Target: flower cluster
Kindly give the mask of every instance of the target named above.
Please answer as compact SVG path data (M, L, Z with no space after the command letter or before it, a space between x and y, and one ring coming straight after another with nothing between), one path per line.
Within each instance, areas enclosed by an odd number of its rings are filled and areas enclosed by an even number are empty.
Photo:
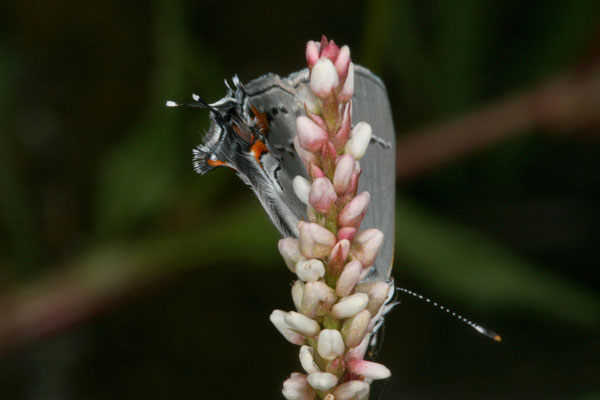
M292 296L296 311L274 310L269 319L289 342L300 346L300 363L307 374L295 373L283 383L283 396L289 400L307 400L317 398L332 400L368 399L371 380L390 377L390 372L384 365L364 360L370 335L381 313L382 307L388 295L389 285L385 282L360 283L374 263L384 238L382 232L376 229L359 230L371 198L368 192L357 193L359 176L361 172L358 160L363 157L371 138L371 128L366 122L359 122L352 129L351 112L351 100L354 89L354 70L348 46L339 47L324 37L320 43L309 41L306 48L306 57L310 72L309 88L313 95L305 104L306 116L297 117L297 135L294 140L295 148L307 168L310 181L300 176L294 178L293 187L298 198L307 205L308 221L298 222L299 237L280 239L279 250L288 267L298 278L292 286Z

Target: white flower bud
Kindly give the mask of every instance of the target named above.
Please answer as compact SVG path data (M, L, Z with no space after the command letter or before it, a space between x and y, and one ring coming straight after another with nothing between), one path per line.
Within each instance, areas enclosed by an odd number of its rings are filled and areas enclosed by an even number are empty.
M282 395L288 400L314 400L315 394L315 390L308 384L307 378L304 374L296 373L292 373L290 377L283 384Z
M314 180L309 191L309 204L322 214L328 213L337 199L337 196L332 183L327 177L322 177Z
M350 371L357 375L363 376L366 378L374 380L387 378L392 375L388 368L381 364L364 360L354 359L349 360L347 364Z
M301 254L307 258L322 258L328 255L330 251L336 242L336 238L334 234L327 229L316 223L308 223L301 221L298 223L299 233L299 246Z
M332 307L331 311L331 315L338 319L344 319L352 317L365 308L369 300L369 296L364 293L355 293L355 294L345 297L341 299Z
M346 227L347 226L354 227L358 228L364 217L367 211L368 206L370 202L370 195L367 191L363 191L355 197L347 204L344 207L340 212L338 216L338 221L339 225Z
M316 154L309 151L305 149L301 146L297 135L293 138L294 148L296 152L302 160L305 166L307 167L314 163L318 161Z
M370 389L370 385L363 381L357 380L353 380L344 383L338 386L333 392L335 400L361 400L368 399Z
M296 273L295 266L298 261L305 259L300 252L299 248L298 239L292 238L284 238L279 240L278 244L278 248L280 253L286 264L291 271Z
M310 88L316 95L322 98L328 97L331 93L339 84L339 77L336 69L333 63L328 58L320 58L314 65L310 74Z
M296 119L296 128L297 130L299 143L301 147L311 152L319 152L328 139L328 132L318 125L312 120L305 116L301 116Z
M304 282L300 280L296 280L293 284L291 290L292 297L296 310L300 311L301 307L304 290Z
M377 229L368 229L363 231L359 231L354 238L351 244L351 249L350 251L354 258L359 260L363 266L363 268L367 268L374 264L378 251L383 243L384 237L383 233ZM304 254L302 251L302 246L300 243L300 251Z
M316 335L320 331L320 327L318 323L314 320L303 315L297 312L292 311L287 313L285 317L285 322L289 328L303 335L308 337Z
M355 359L364 359L366 352L370 342L370 335L366 334L363 339L359 345L351 348L346 352L345 358L346 360Z
M370 141L372 133L371 127L368 123L364 122L360 122L352 129L351 133L350 138L346 144L345 149L345 153L350 154L357 160L361 159L364 155L366 151Z
M298 333L291 330L285 321L285 317L287 313L281 310L274 310L269 318L278 331L283 335L285 339L294 344L300 345L304 344L305 340L304 336L303 336Z
M309 205L308 198L311 184L307 179L299 175L294 177L292 183L293 189L296 195L300 200L300 201L306 205Z
M340 332L336 330L330 329L324 329L319 334L317 350L321 357L327 360L332 360L344 353L344 343Z
M346 192L350 188L352 174L354 173L355 167L355 161L351 154L346 154L341 156L337 162L334 174L333 183L335 190L338 194L342 194Z
M324 263L317 259L311 259L309 260L299 261L296 265L296 271L298 278L305 282L312 282L316 281L325 275L325 268Z
M356 260L347 263L337 281L336 286L336 293L339 297L343 297L347 296L351 293L355 286L359 281L360 276L362 271L362 266L360 262Z
M308 375L307 379L310 385L316 390L321 391L325 391L330 389L337 384L337 377L331 373L325 372L313 372Z
M301 307L301 312L310 317L316 316L323 304L328 307L334 302L336 297L333 289L321 281L316 281L314 282L309 282L305 284Z
M346 330L344 337L345 344L347 348L352 348L360 345L365 336L368 329L369 323L371 319L371 315L369 311L365 309L356 314L350 321Z
M338 95L338 100L343 101L348 101L352 98L354 90L354 67L353 63L350 63L347 76L342 89Z
M320 371L318 367L314 361L314 349L309 346L304 345L300 347L299 358L302 366L308 374Z
M389 293L390 287L389 283L381 281L372 282L360 283L356 286L356 291L367 294L369 297L369 302L366 308L368 309L370 313L374 316L378 313L382 305L387 298Z

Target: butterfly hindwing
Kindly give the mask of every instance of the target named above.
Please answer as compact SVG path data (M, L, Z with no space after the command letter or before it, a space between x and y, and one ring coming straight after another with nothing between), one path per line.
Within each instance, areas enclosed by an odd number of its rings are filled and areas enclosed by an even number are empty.
M235 116L249 121L249 116L260 126L264 126L262 138L268 150L260 161L263 165L250 176L244 175L244 171L238 171L238 175L250 185L282 234L294 233L296 221L306 219L306 206L299 201L292 188L292 179L297 175L307 177L306 169L298 155L294 152L292 142L296 132L296 117L305 115L304 104L308 90L309 70L305 69L284 78L269 73L242 86L234 79L235 87L223 100L212 105L216 107L227 106L233 101L236 107ZM364 67L355 66L355 86L352 107L352 118L355 124L363 120L371 125L374 137L365 155L360 161L362 172L358 191L370 191L371 203L360 229L376 228L383 231L385 238L374 268L365 280L372 281L387 281L390 275L394 250L395 154L395 136L389 103L385 87L379 78ZM292 214L287 216L271 215L280 212ZM219 123L213 119L212 124Z

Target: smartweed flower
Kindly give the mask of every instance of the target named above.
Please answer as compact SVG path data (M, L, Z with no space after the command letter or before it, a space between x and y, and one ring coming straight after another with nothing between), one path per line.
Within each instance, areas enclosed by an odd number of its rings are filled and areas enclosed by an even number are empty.
M384 365L364 360L369 339L384 306L389 290L389 282L360 283L373 264L384 239L383 233L377 229L360 230L361 223L374 193L363 192L356 194L361 169L358 161L364 156L372 136L372 128L365 122L357 122L351 130L351 101L354 89L354 70L348 46L339 47L324 37L320 42L308 41L306 48L306 60L310 70L309 87L313 94L311 104L305 104L306 115L296 119L297 136L294 140L294 146L307 169L310 180L300 176L293 178L294 193L306 206L310 221L298 222L299 237L280 239L279 250L287 266L298 278L292 286L292 296L296 311L286 312L276 309L271 316L271 321L287 340L300 346L300 362L306 374L294 373L283 384L283 396L289 400L306 400L318 398L330 400L368 399L371 380L388 378L391 373Z

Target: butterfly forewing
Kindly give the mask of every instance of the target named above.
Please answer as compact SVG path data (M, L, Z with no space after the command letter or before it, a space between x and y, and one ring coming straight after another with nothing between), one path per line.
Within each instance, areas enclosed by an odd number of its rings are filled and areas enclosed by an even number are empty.
M360 161L362 172L359 185L359 191L369 191L371 195L371 203L360 229L377 228L384 232L385 238L374 268L366 280L371 281L384 281L389 279L391 270L394 250L394 225L395 179L395 136L389 103L385 87L379 78L363 67L355 66L355 89L352 107L352 117L354 124L364 121L371 125L374 137L365 155ZM283 172L278 175L280 184L283 189L286 203L299 220L306 220L306 208L296 197L293 191L291 180L296 175L307 177L306 169L298 155L294 153L292 141L296 133L296 117L305 114L303 102L308 89L309 71L305 69L283 78L270 73L243 85L243 89L251 106L263 113L268 123L266 140L271 156L275 157Z

